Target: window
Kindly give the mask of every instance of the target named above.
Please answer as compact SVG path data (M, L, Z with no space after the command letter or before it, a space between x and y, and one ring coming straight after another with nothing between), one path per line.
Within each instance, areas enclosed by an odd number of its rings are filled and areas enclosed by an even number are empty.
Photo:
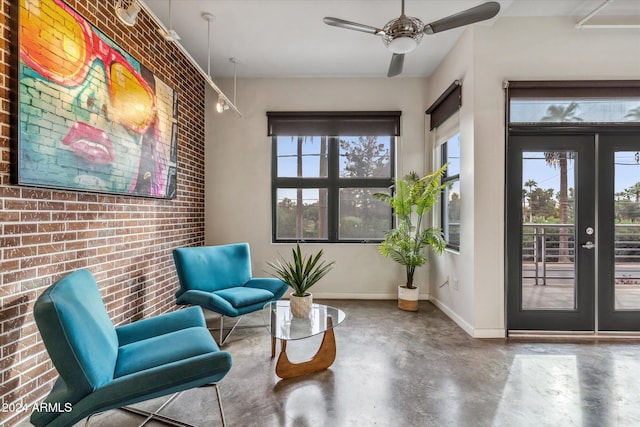
M460 208L461 204L460 191L460 149L459 132L441 144L441 154L442 164L448 163L448 167L442 180L443 184L448 183L449 185L442 194L442 227L447 247L457 250L460 248Z
M290 242L302 240L328 242L380 242L392 225L392 213L389 206L373 198L373 193L390 191L394 175L395 148L396 138L399 134L399 112L368 112L364 113L268 113L269 133L272 138L272 241L277 242Z
M583 126L613 124L617 126L637 126L640 121L640 85L638 81L587 81L509 81L506 88L508 120L510 124L520 126L565 126L569 123L573 126Z
M462 105L462 88L460 80L455 80L425 112L430 115L430 129L434 137L435 147L440 146L440 165L449 164L441 183L449 184L442 195L441 206L441 226L448 249L460 250L460 233L461 227L460 214L461 210L460 175L460 148L459 117L458 112Z

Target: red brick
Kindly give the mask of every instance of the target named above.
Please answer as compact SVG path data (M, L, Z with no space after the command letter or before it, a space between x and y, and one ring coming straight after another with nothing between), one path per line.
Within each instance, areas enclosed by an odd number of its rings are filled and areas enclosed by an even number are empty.
M40 234L22 235L22 245L34 245L47 243L51 243L52 235L49 233L44 233Z
M21 245L10 248L4 250L4 259L10 259L19 258L32 256L38 253L37 246L23 246Z
M5 224L3 228L4 232L4 235L16 235L28 233L35 233L38 229L38 224Z

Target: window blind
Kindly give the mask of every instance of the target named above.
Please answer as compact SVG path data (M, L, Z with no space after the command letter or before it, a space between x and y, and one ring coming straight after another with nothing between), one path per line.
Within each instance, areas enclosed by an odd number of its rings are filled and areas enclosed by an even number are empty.
M400 111L385 111L373 112L267 112L268 123L267 136L312 136L316 135L331 136L400 136Z
M426 114L430 114L430 131L439 126L456 112L462 106L461 91L461 82L457 80L450 85L430 107L426 110Z

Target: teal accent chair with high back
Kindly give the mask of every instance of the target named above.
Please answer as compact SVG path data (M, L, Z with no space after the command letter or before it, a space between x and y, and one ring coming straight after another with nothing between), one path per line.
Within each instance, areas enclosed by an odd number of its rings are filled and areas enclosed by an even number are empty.
M221 315L220 322L220 338L218 342L222 345L237 326L243 315L260 310L268 303L279 300L287 290L287 285L278 278L252 278L250 251L249 243L236 243L227 245L175 248L173 254L180 285L176 295L178 305L197 305ZM224 316L238 318L229 332L223 338Z
M132 404L166 395L176 397L178 392L201 386L211 385L215 387L221 418L224 426L224 417L217 383L225 377L232 365L232 358L228 352L220 350L206 326L201 308L192 307L142 320L116 328L112 324L100 295L97 283L89 271L83 268L60 279L41 294L34 305L34 316L46 348L59 376L46 400L31 414L31 423L38 427L70 426L82 419L93 415L110 409L119 408L157 419L167 418L161 415L126 407Z

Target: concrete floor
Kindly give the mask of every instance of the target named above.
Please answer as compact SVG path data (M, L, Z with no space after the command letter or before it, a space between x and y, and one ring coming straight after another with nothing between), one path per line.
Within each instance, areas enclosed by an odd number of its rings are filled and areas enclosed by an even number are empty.
M329 370L294 379L280 380L274 373L275 360L270 358L270 336L262 327L235 331L223 349L232 353L234 366L220 386L228 426L395 426L640 426L640 346L637 342L620 341L558 342L537 342L517 340L483 340L471 338L429 302L423 301L417 314L397 310L395 301L337 301L323 301L348 312L348 319L336 329L337 359ZM214 388L202 388L185 392L161 412L201 426L220 426ZM143 419L115 410L95 416L91 426L136 426ZM292 360L305 360L318 349L319 337L291 343L286 348ZM262 325L261 312L244 319L243 324ZM155 409L165 399L157 399L137 406Z

